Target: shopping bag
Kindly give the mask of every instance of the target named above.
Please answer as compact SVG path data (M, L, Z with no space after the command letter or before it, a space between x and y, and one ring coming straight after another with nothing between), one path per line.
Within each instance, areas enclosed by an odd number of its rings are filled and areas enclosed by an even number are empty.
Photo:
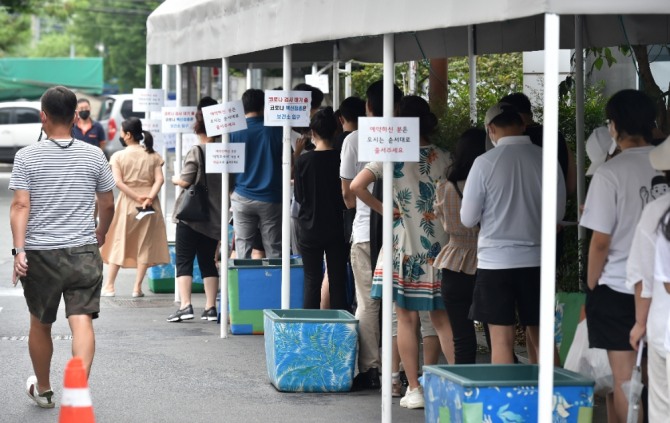
M613 389L613 381L612 372L609 363L606 350L595 348L589 348L587 323L585 318L578 324L573 341L567 356L564 366L565 369L575 372L595 381L594 393L605 394L610 393Z

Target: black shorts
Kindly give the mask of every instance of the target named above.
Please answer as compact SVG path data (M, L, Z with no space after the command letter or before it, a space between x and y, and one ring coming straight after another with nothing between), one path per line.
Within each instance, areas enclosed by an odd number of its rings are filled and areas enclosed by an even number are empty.
M103 264L97 243L85 246L50 250L26 250L26 257L28 261L28 271L26 276L21 278L24 294L30 313L35 316L44 324L50 324L56 321L57 313L62 295L65 303L66 318L72 315L89 315L97 319L100 309L100 295L103 278Z
M517 311L520 324L524 326L538 326L540 310L540 267L532 267L530 268L498 269L477 269L477 274L473 297L473 302L470 312L470 319L489 324L508 326L515 324Z
M606 285L599 285L592 291L587 291L585 309L587 322L589 343L589 347L615 351L629 351L633 350L630 344L630 332L635 323L635 304L634 295L621 293L612 289Z

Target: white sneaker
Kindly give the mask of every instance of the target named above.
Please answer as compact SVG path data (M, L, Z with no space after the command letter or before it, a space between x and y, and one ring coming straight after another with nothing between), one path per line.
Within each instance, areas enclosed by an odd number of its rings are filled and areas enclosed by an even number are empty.
M400 406L405 408L412 409L424 408L425 404L422 387L418 387L414 389L408 388L404 397L400 401Z
M44 408L54 408L55 404L53 401L53 391L48 390L39 394L37 387L37 381L36 376L32 376L27 379L26 386L26 393L39 407Z

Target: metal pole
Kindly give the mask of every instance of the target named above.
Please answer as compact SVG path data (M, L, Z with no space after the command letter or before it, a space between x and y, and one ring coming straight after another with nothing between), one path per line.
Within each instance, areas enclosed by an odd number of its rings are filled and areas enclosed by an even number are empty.
M345 81L345 98L352 96L352 78L351 74L352 70L352 63L353 62L349 61L345 63L345 70L346 74Z
M409 61L408 90L409 95L415 95L417 92L417 71L418 65L417 61Z
M476 126L477 118L477 101L476 86L477 82L476 63L476 56L475 33L474 26L471 24L468 28L468 51L469 73L469 90L470 112L470 119L472 124Z
M175 152L174 175L180 175L182 166L182 134L177 132L176 137L175 148ZM182 103L182 65L176 65L176 107L181 107ZM176 276L175 279L175 302L180 302L180 296ZM180 186L175 186L175 199L177 199L181 191Z
M575 17L575 54L576 108L576 156L577 178L577 216L581 217L580 206L585 200L585 149L584 134L585 130L584 113L585 90L584 87L584 64L583 41L583 18L580 14ZM580 225L578 228L578 240L583 240L586 236L586 229ZM580 242L579 247L580 265L582 254L582 247Z
M282 161L283 179L282 232L282 276L281 305L282 309L290 309L290 265L291 219L290 212L291 190L291 126L287 121L283 128L283 157ZM292 50L291 46L284 46L283 51L283 84L284 90L290 90L292 78Z
M391 395L392 383L391 367L392 363L392 314L393 292L393 245L392 238L393 216L393 162L384 162L383 169L383 281L382 308L382 366L383 370L382 375L382 422L387 423L392 422L392 399ZM383 77L384 89L383 102L383 118L393 118L394 109L394 97L393 93L394 75L394 34L385 34L383 41Z
M228 227L230 202L229 193L230 189L229 184L229 173L225 171L222 175L222 206L221 211L222 215L221 220L221 248L220 255L221 259L220 274L220 303L221 311L220 338L228 338L228 259L230 255L228 241ZM222 93L222 103L229 102L229 58L223 58L221 71ZM222 141L225 148L229 142L229 133L223 133Z
M252 88L252 78L253 64L251 63L249 63L247 68L246 77L246 88L247 90Z
M339 107L340 102L340 80L339 49L337 43L333 43L333 64L332 69L333 73L332 92L332 98L333 108L336 109Z
M168 65L162 65L161 70L161 84L163 91L163 98L164 104L167 99L169 88L169 69ZM167 189L165 185L161 190L160 199L161 205L163 209L163 216L166 220L168 215L167 208ZM167 160L167 146L164 140L161 153L164 160ZM164 180L167 181L168 179L167 169L168 165L163 165L163 172Z
M558 113L559 53L559 15L548 12L545 16L545 48L544 83L543 172L542 176L543 192L542 198L541 269L540 328L538 422L552 422L554 351L555 269L557 203L558 163L556 159L558 151Z

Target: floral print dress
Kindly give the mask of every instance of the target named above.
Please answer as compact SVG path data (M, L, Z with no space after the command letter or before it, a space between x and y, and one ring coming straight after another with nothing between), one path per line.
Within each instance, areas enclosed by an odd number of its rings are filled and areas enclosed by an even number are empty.
M393 232L393 291L394 300L398 306L408 310L431 310L444 309L444 303L440 293L441 277L440 270L432 266L434 260L449 239L436 217L434 207L437 184L446 177L446 173L451 161L450 154L441 148L431 145L420 148L420 162L394 162L393 195L394 205L400 212L400 217L394 221ZM371 298L381 298L382 293L383 263L383 255L380 251L374 274ZM368 163L366 168L372 172L378 181L383 177L383 162Z

